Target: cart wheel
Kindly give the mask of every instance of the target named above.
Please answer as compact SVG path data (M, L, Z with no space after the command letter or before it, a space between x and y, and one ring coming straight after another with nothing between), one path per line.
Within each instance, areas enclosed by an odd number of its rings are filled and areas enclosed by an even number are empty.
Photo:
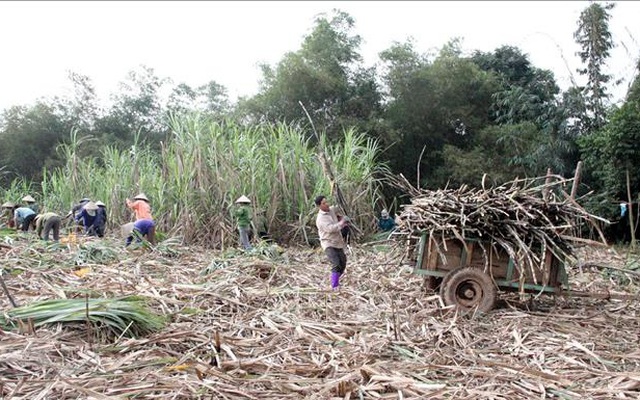
M496 288L490 276L477 268L467 267L454 269L445 276L440 289L440 294L443 300L446 305L454 305L463 310L470 310L477 307L478 311L486 313L494 307L497 296Z

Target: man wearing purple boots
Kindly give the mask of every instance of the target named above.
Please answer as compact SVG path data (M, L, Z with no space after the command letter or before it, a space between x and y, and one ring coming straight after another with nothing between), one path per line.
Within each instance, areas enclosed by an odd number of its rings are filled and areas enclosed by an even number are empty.
M321 245L328 259L332 266L331 273L331 285L332 289L338 289L340 276L344 273L347 261L346 255L344 251L345 243L341 233L343 227L348 226L349 218L345 216L339 221L335 212L335 207L330 207L325 196L321 195L315 198L315 203L319 209L316 224Z

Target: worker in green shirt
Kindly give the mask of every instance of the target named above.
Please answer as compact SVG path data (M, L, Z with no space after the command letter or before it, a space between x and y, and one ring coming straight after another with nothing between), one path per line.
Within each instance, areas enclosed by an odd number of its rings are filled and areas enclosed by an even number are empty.
M240 240L241 244L246 251L252 248L249 239L249 234L251 230L251 211L249 206L251 202L247 196L243 195L235 201L238 206L234 213L237 223L240 236Z

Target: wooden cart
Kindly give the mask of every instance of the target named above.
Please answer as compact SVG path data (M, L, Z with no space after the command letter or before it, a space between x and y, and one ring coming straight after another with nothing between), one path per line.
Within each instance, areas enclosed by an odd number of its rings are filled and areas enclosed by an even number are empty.
M541 264L535 269L525 268L521 275L520 267L507 253L504 249L491 243L470 239L442 238L423 233L417 245L417 252L410 256L415 262L414 273L426 276L427 287L434 290L440 287L440 294L446 305L454 305L463 309L477 309L485 313L494 307L498 291L520 291L532 293L542 293L559 294L569 286L564 263L547 250L541 259Z

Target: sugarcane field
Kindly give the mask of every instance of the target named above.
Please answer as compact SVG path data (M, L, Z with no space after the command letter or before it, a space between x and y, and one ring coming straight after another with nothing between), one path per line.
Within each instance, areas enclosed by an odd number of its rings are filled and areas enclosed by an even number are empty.
M397 229L372 241L354 240L347 249L349 264L337 291L329 288L327 262L320 246L282 245L258 240L249 251L233 246L215 251L201 246L184 246L175 237L161 237L154 246L147 242L125 248L120 231L114 230L103 237L76 235L72 224L63 227L59 242L39 241L32 233L3 229L1 246L3 291L0 339L0 394L6 399L104 399L108 398L235 399L530 399L534 398L591 399L636 398L640 385L638 339L638 282L639 254L599 242L598 235L571 242L568 231L593 218L572 199L558 197L558 183L526 187L521 180L497 188L420 191L399 178L395 185L404 187L412 197L397 217ZM446 303L437 288L427 287L425 277L415 273L410 253L417 249L411 235L427 230L433 235L472 237L483 231L495 245L510 248L519 265L539 266L531 239L537 235L564 260L570 289L586 296L499 290L493 306L487 311Z
M0 103L0 400L603 400L640 398L640 39L640 2L304 2L37 2L0 2L5 41Z

